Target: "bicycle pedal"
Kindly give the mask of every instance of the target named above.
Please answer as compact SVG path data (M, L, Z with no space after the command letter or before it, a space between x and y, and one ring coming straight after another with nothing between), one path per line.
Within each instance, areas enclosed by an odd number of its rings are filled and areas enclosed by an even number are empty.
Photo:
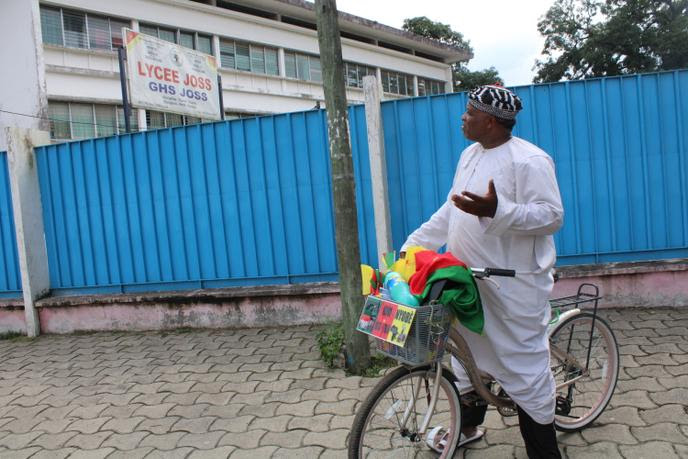
M507 407L498 406L497 409L501 416L506 417L510 417L517 416L518 414L517 408L515 406L511 406Z

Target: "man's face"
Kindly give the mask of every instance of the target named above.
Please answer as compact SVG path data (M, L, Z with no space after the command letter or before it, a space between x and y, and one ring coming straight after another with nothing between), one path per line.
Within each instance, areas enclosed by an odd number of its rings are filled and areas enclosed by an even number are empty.
M468 103L465 111L461 118L462 122L462 131L465 137L469 140L480 142L488 132L492 116L475 108Z

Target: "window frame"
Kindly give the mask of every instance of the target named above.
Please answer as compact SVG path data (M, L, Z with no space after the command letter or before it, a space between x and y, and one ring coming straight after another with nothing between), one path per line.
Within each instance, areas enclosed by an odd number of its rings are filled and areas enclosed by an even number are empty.
M257 43L225 37L220 37L220 68L230 70L252 73L257 75L276 76L280 76L279 55L279 48ZM248 47L248 69L238 68L237 49L237 45ZM232 49L232 55L233 67L224 65L223 60L223 45ZM274 52L276 73L267 72L270 67L268 64L268 59L269 51ZM254 50L262 54L262 71L258 71L254 63ZM247 56L241 55L242 59Z
M132 19L92 13L80 10L58 6L40 4L39 10L39 17L41 21L41 27L43 27L43 19L40 12L45 9L59 12L61 44L49 42L42 37L42 43L45 45L54 46L72 49L80 49L92 51L108 51L112 52L117 50L118 46L114 45L112 23L114 21L118 23L125 24L131 27ZM68 44L66 39L64 17L65 19L65 12L84 15L84 46L75 46ZM107 19L109 35L108 38L110 48L96 47L91 46L91 41L89 21L91 17L95 19ZM123 37L119 37L121 41Z

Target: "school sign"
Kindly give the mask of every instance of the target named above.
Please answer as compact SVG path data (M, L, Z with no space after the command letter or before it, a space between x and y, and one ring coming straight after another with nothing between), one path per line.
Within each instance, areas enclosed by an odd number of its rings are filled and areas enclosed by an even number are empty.
M221 118L217 72L217 62L215 57L161 40L129 29L124 29L127 54L127 66L129 81L131 106L150 109L216 120Z

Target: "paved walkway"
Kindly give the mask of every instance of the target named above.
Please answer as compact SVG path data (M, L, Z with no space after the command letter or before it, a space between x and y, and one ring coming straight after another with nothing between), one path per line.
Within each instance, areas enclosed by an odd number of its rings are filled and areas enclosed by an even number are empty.
M106 333L64 336L43 336L33 341L22 339L0 341L0 458L192 458L345 457L345 443L356 405L366 394L376 379L344 376L343 372L324 369L315 342L316 327L292 327L283 329L266 329L133 333ZM616 333L622 354L620 381L611 405L594 426L577 434L558 434L563 453L570 458L688 458L688 309L604 310ZM503 458L526 457L514 418L500 418L493 409L488 414L486 437L469 449L460 450L455 457Z

